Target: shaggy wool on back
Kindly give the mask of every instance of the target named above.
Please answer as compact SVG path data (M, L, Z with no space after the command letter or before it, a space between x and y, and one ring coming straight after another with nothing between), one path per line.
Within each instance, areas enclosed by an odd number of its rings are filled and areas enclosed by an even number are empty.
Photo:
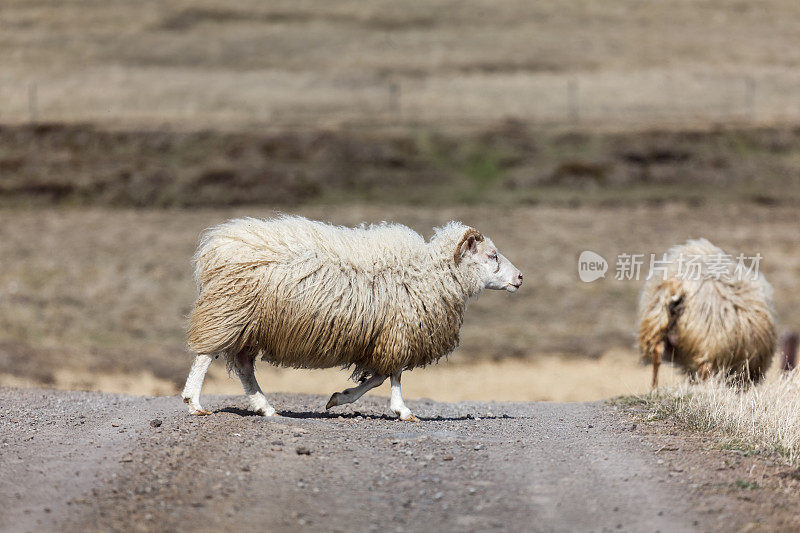
M483 285L469 256L457 263L453 255L468 227L454 221L436 230L429 243L405 225L383 224L357 228L338 227L290 215L268 220L236 219L207 230L195 256L195 276L200 293L190 318L188 339L190 348L197 353L224 354L230 365L237 353L244 352L281 366L301 368L355 367L354 375L375 374L387 375L428 364L450 353L457 345L467 299L479 294Z

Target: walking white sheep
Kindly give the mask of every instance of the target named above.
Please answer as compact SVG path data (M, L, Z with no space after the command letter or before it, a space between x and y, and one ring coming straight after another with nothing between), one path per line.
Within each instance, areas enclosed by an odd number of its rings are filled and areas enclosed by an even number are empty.
M645 284L640 295L638 315L638 342L642 358L653 364L652 387L657 388L658 369L663 358L673 361L691 375L705 379L713 373L724 373L729 377L758 381L769 367L776 345L776 337L771 285L748 263L738 261L703 238L669 248L663 263L664 270L653 275Z
M455 221L437 229L429 242L406 226L385 223L357 228L338 227L292 215L266 220L250 218L231 220L206 231L194 259L199 295L190 317L188 345L196 354L182 396L194 415L210 414L198 402L203 379L213 357L222 355L241 380L253 410L266 416L275 414L253 375L256 356L275 365L298 368L354 367L353 376L362 380L358 386L333 394L326 408L351 403L389 377L391 381L391 408L403 421L415 419L401 397L401 372L429 364L455 350L467 301L486 288L515 292L522 284L522 274L478 231Z

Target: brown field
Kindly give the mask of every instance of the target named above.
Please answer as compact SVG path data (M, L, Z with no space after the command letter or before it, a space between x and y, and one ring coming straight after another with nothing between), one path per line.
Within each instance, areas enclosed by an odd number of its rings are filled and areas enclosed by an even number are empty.
M109 131L87 125L44 124L0 127L0 206L103 205L147 207L185 207L247 205L284 206L365 203L437 206L454 204L607 206L678 201L699 205L715 202L768 205L795 205L800 199L800 127L752 128L717 127L711 130L610 133L548 130L518 121L504 121L469 133L417 128L402 132L309 130L268 133L246 130L236 132L143 130Z
M638 366L632 331L638 283L613 280L613 260L621 252L657 253L688 237L705 236L730 251L763 254L763 270L775 286L780 327L788 330L800 324L796 222L800 197L800 47L800 5L786 0L751 3L722 0L639 2L632 0L545 2L432 1L401 5L392 2L120 1L4 1L0 28L0 383L154 393L176 393L189 364L182 330L194 296L189 261L201 229L235 215L270 216L275 208L348 225L385 219L405 223L428 236L432 227L453 218L473 224L492 237L526 275L526 287L516 295L486 294L468 310L460 349L444 364L414 373L404 384L409 395L440 399L579 400L646 391L648 369ZM341 387L346 373L262 370L266 390L328 392ZM586 248L612 259L608 279L585 285L576 278L576 258ZM239 386L218 368L210 375L208 391L235 392Z
M797 207L790 206L673 203L658 205L574 208L551 206L518 207L456 206L438 208L360 205L303 207L293 210L308 216L343 224L382 220L403 222L428 236L433 226L458 218L483 230L526 274L526 284L518 294L487 292L467 310L461 346L447 363L414 373L407 381L410 394L440 399L490 397L497 399L586 399L647 390L647 369L638 366L633 346L635 303L640 283L614 280L614 259L619 252L659 253L673 243L703 235L730 252L762 253L762 270L775 287L780 329L795 328L800 322L800 282L796 275L800 262L796 233ZM271 209L249 207L232 209L152 210L89 208L38 209L7 208L0 211L0 254L4 259L0 280L0 369L3 383L32 383L51 386L168 393L179 390L190 360L184 349L184 326L194 295L189 261L201 229L236 215L270 216ZM286 390L325 392L342 386L347 374L280 371L264 377L270 385ZM586 248L598 252L612 262L607 278L587 285L577 280L577 255ZM211 380L212 390L231 391L239 387L219 370ZM484 362L503 362L491 372Z
M32 118L45 121L91 121L111 126L168 124L178 128L231 127L253 124L266 128L293 126L329 127L421 124L470 128L509 117L531 122L589 124L604 127L703 124L725 121L790 122L800 119L800 48L800 6L793 0L765 0L756 3L730 0L640 2L633 0L547 2L514 0L499 4L486 0L418 2L401 6L389 1L297 2L247 0L233 4L216 0L163 2L126 0L116 2L4 0L0 42L0 122L21 123Z

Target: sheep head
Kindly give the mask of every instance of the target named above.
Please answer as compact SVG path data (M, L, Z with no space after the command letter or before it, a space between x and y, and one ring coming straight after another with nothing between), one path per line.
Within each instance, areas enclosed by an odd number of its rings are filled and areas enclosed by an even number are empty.
M485 289L506 290L510 292L516 292L522 284L523 275L510 261L497 251L496 247L492 241L484 236L474 228L468 227L456 246L454 253L454 260L457 267L466 259L480 266Z

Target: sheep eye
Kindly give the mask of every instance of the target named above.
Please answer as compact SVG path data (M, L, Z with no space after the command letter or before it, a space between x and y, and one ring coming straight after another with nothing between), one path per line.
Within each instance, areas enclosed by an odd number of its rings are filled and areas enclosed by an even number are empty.
M493 253L489 255L489 258L497 261L498 257L496 253Z

